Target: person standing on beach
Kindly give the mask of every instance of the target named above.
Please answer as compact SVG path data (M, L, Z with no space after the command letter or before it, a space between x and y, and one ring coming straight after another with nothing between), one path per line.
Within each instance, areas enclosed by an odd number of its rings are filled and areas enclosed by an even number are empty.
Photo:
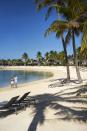
M17 85L18 77L16 76L15 75L14 80L15 87L17 87Z
M11 82L11 86L13 89L14 85L14 79L12 77Z

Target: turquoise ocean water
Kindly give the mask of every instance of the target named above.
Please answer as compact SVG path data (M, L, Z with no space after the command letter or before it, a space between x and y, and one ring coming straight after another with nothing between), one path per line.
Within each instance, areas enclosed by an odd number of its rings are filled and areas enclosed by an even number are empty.
M51 75L50 74L45 72L35 72L21 71L6 70L1 70L0 73L0 88L4 87L2 88L9 86L10 84L11 78L13 78L15 76L19 77L18 78L18 84L26 83L29 82L42 79L47 78Z

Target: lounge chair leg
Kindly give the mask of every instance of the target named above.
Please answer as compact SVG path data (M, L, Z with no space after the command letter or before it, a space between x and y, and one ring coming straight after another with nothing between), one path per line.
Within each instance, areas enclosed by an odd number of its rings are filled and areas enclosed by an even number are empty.
M28 102L28 107L30 107L30 102Z
M15 110L16 116L18 114L17 109L16 107Z
M24 110L26 110L26 106L24 104Z
M34 99L32 100L34 105L37 103L36 100L37 99Z

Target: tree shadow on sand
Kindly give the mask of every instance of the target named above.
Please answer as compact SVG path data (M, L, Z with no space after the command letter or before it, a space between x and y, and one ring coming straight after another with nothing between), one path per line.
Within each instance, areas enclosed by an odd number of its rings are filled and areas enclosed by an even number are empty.
M66 78L62 78L60 79L53 79L49 81L53 82L47 86L50 88L58 87L62 87L70 84L71 86L71 82L73 84L78 84L76 85L80 84L78 80L77 79L73 80L69 80L69 82Z
M35 100L36 98L38 102L38 104L32 106L33 110L33 114L34 116L30 125L29 126L28 131L36 131L39 124L42 125L45 121L46 120L47 120L45 116L47 115L45 114L46 108L52 109L56 112L53 115L57 117L55 119L61 120L65 121L65 120L69 121L71 120L80 122L87 123L87 100L81 99L79 98L81 97L74 96L74 97L70 95L67 96L69 97L63 97L62 95L63 93L60 94L60 97L57 92L56 94L44 94L35 96ZM67 106L66 106L67 104L63 104L64 102L68 103L69 104L71 104ZM85 106L81 108L81 104ZM77 107L77 104L80 104L80 106ZM72 107L71 105L72 104Z
M72 89L64 89L64 91L62 87L61 91L54 94L43 94L34 96L35 100L36 98L37 103L35 104L31 103L32 113L33 118L30 125L29 124L28 131L37 131L38 125L43 125L45 121L50 120L48 119L52 119L53 118L48 118L46 113L46 109L50 109L55 111L54 112L52 115L54 116L54 119L66 121L70 120L84 123L87 123L87 99L79 95L77 95L78 91L81 90L81 87L77 88L73 87ZM12 114L15 112L9 111L11 112L7 111L0 111L0 117L1 119L7 117L7 116ZM87 90L85 89L84 92L86 92ZM85 88L87 87L83 87Z

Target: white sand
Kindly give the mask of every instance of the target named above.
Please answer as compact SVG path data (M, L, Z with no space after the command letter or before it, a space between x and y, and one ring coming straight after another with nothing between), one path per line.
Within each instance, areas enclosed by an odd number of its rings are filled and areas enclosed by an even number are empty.
M83 81L83 83L81 84L77 84L72 82L68 84L66 84L61 87L56 84L60 81L58 79L66 78L66 67L62 67L58 66L60 67L5 67L5 69L25 70L40 71L52 72L54 74L53 77L46 79L28 83L26 84L18 85L18 88L10 89L2 91L0 91L0 102L8 101L11 97L19 95L21 96L25 93L29 91L31 91L31 96L36 96L36 98L39 94L39 97L37 98L39 103L35 106L32 105L24 110L19 111L17 116L15 113L9 114L4 113L0 112L0 131L46 131L50 130L51 131L87 131L87 122L86 124L87 118L87 98L81 98L75 97L76 95L75 91L77 91L79 86L87 83L87 68L83 69L82 67L80 70ZM75 69L74 67L70 67L71 77L72 80L77 80ZM53 84L56 86L53 88L49 88L47 87L51 84ZM68 94L71 92L73 94ZM83 102L83 103L81 102L82 100Z

